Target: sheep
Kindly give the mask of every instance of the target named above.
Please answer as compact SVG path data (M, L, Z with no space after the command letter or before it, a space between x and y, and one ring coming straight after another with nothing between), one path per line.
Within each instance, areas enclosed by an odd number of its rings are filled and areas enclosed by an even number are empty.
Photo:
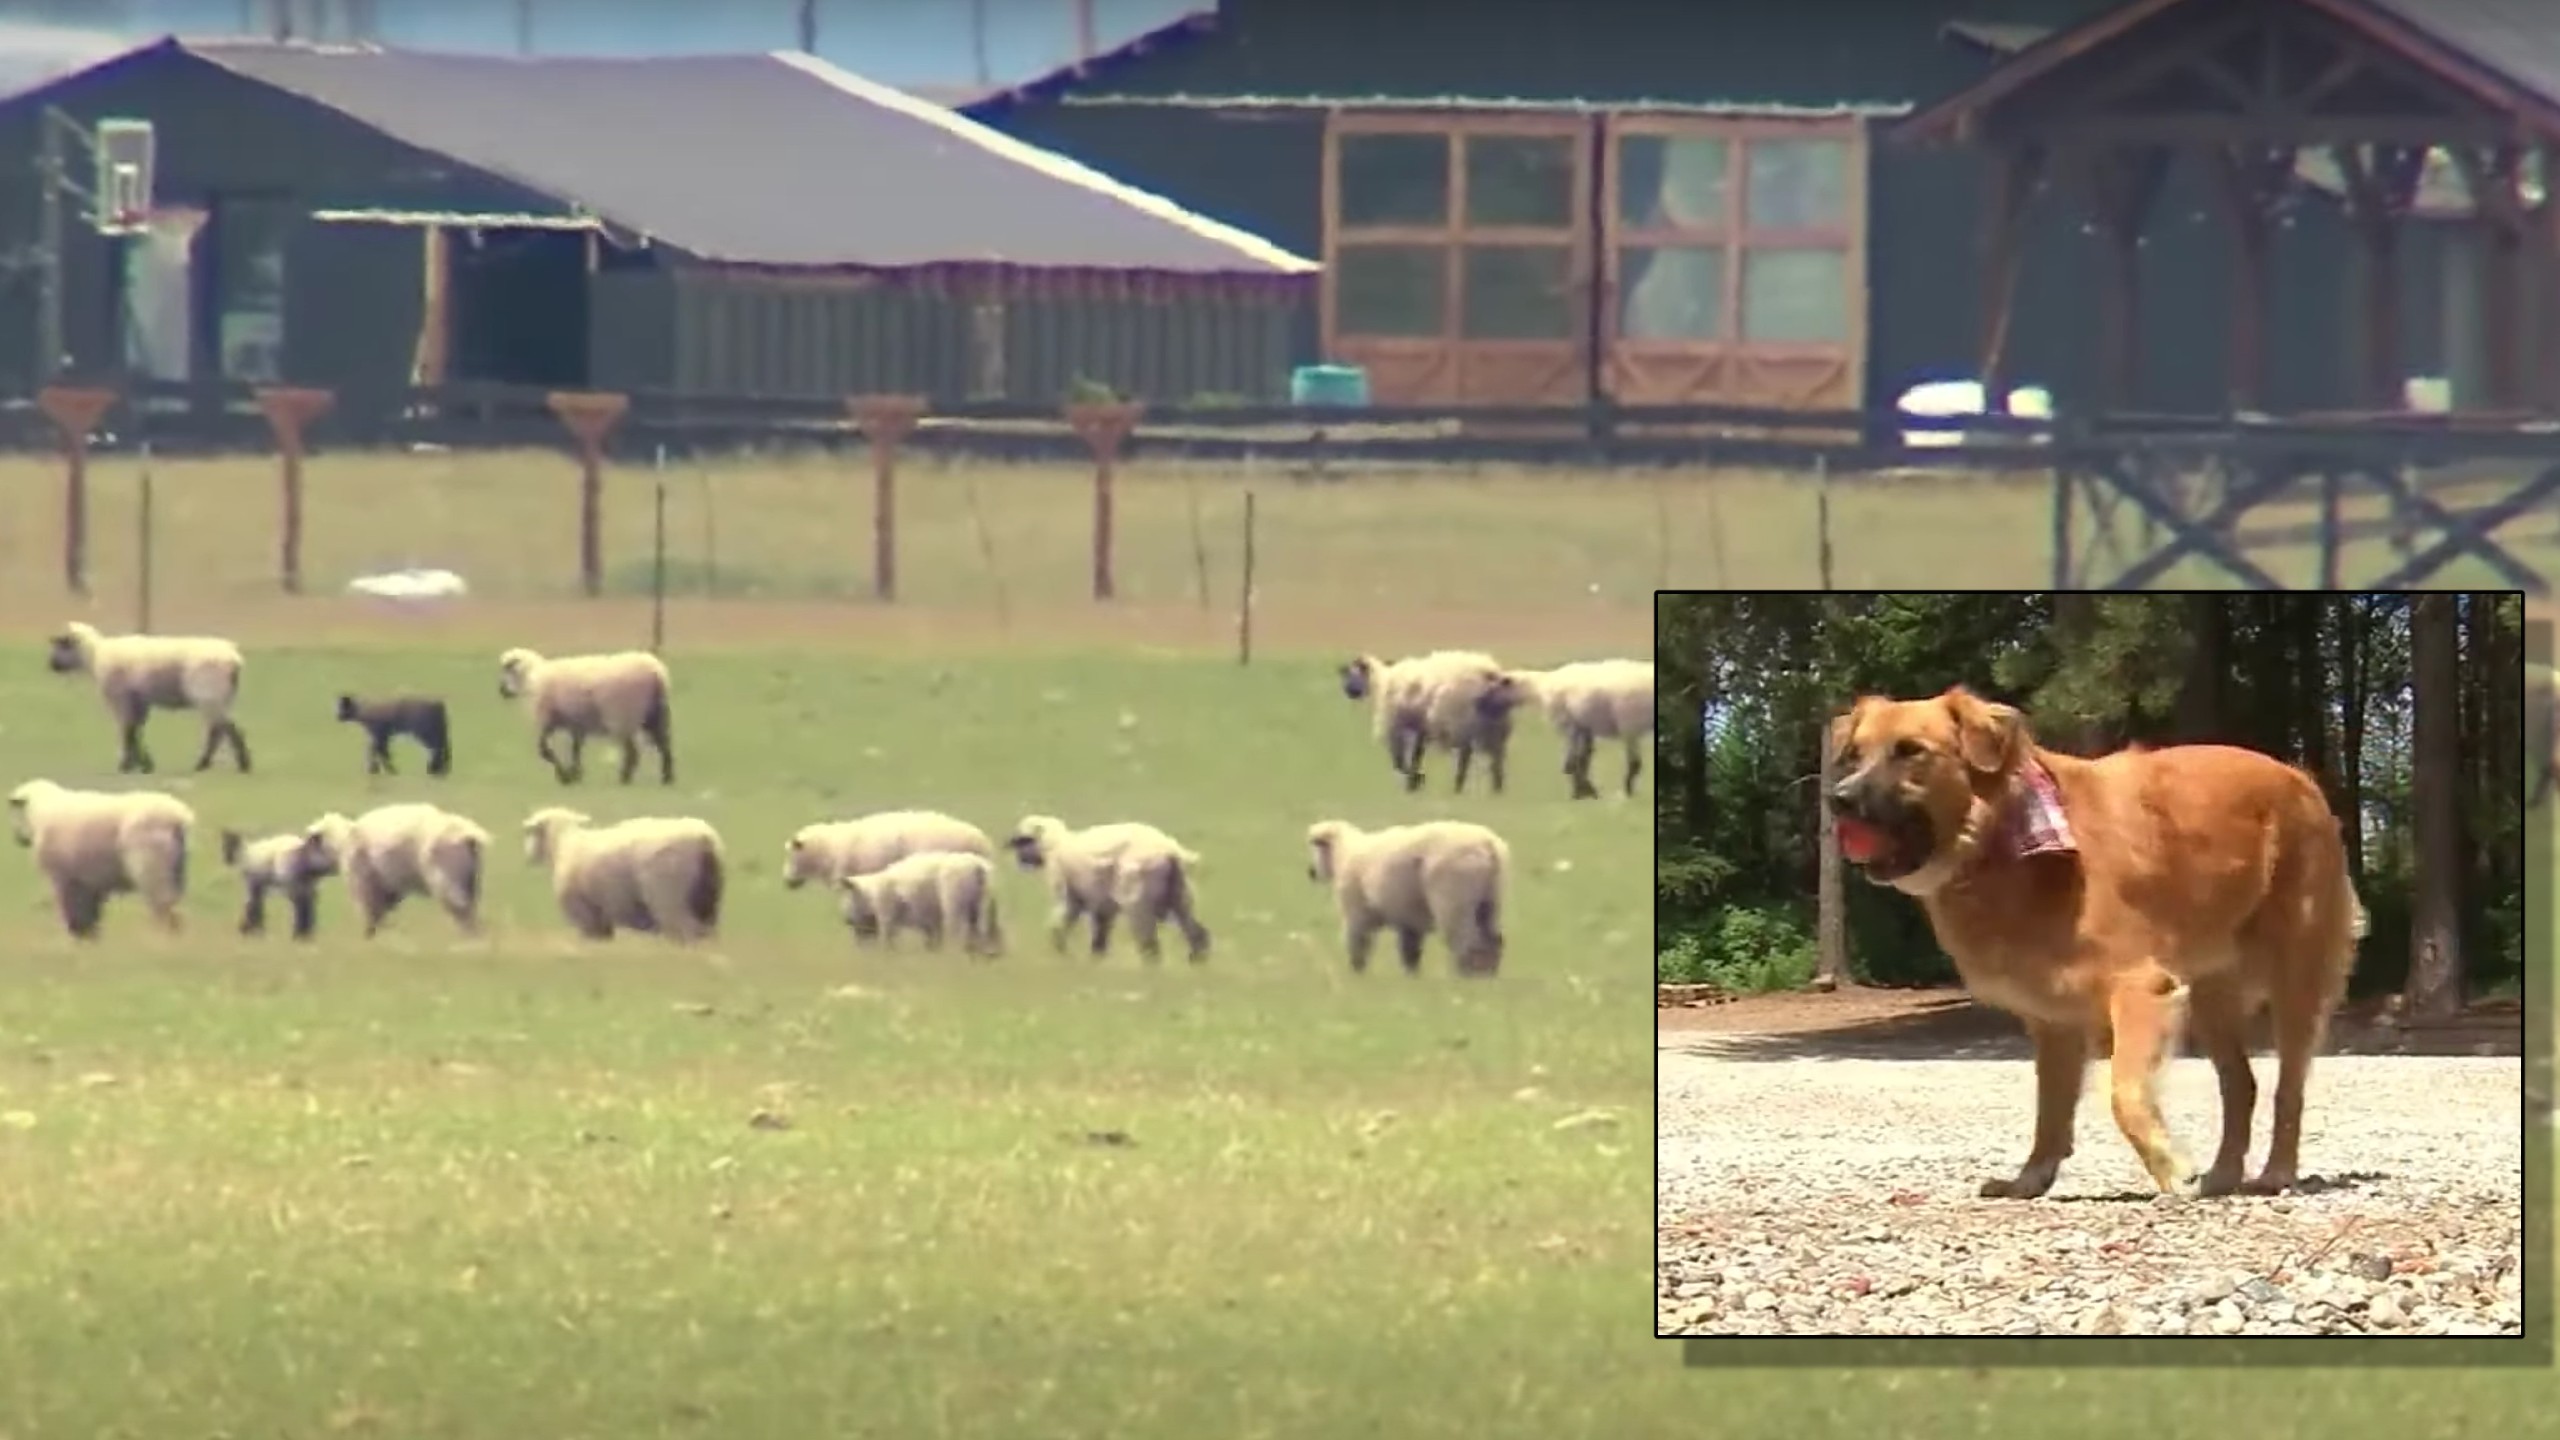
M1534 704L1542 708L1566 744L1564 767L1574 799L1599 798L1589 775L1596 744L1599 739L1617 739L1623 743L1626 761L1622 790L1631 798L1642 770L1642 751L1654 731L1655 718L1653 661L1613 659L1571 663L1548 670L1505 670L1481 693L1478 700L1484 712L1507 714L1517 706Z
M220 851L223 863L233 869L243 882L244 902L237 928L242 936L264 935L269 894L282 893L291 908L292 939L305 942L313 938L316 927L319 882L339 869L335 854L305 831L286 832L252 840L233 828L220 831Z
M652 654L636 651L548 658L526 648L513 648L500 655L499 695L503 698L527 697L537 724L537 751L564 785L583 779L583 747L588 738L602 734L622 747L621 782L631 784L640 758L639 740L645 738L657 749L662 785L674 784L675 764L671 746L671 678L666 666ZM569 757L564 761L552 750L552 736L565 731L570 737Z
M452 755L447 706L441 698L416 694L370 697L343 694L338 697L335 716L337 722L359 724L367 734L366 774L397 774L391 759L390 742L395 736L408 735L429 751L428 774L441 777L450 773Z
M50 881L61 920L73 938L97 939L106 900L119 893L138 893L156 922L167 932L179 932L186 879L188 842L196 821L192 809L176 797L158 792L119 793L73 790L43 779L21 783L9 797L16 843L30 850Z
M364 938L373 938L402 901L415 894L429 897L466 936L480 931L479 905L491 843L490 833L471 819L426 802L404 802L376 807L351 819L333 810L313 821L304 834L315 849L328 856L344 876L351 900L362 917Z
M1054 816L1025 816L1006 843L1020 868L1045 872L1055 903L1049 930L1053 949L1063 955L1067 933L1079 918L1090 917L1092 955L1105 954L1114 920L1125 912L1140 954L1151 963L1161 960L1157 926L1168 917L1183 932L1193 964L1206 960L1212 936L1196 917L1192 872L1201 858L1152 825L1130 822L1104 824L1073 831Z
M245 775L252 767L245 735L230 714L239 697L245 662L235 642L221 638L138 635L107 636L83 622L73 622L50 640L49 669L56 674L89 673L122 734L119 773L152 772L156 764L142 742L142 731L152 709L194 709L205 724L204 745L195 770L209 770L221 745L228 743L236 770Z
M619 930L665 935L680 942L708 939L717 933L725 882L725 852L720 836L709 823L693 818L645 818L598 826L582 812L547 806L532 813L523 824L527 858L532 864L550 868L555 896L565 917L584 939L607 940Z
M876 872L910 855L929 853L962 853L992 859L995 852L989 837L977 827L952 816L929 810L881 811L852 820L820 822L804 826L786 841L782 873L785 888L798 889L814 881L832 887L845 877Z
M1003 941L995 894L994 867L989 857L966 853L918 852L876 871L840 877L844 918L858 945L879 940L893 947L898 933L911 927L922 932L927 950L941 951L946 936L956 930L968 952L986 957L1002 954Z
M1371 700L1375 735L1386 743L1392 766L1405 778L1407 792L1419 791L1425 781L1421 763L1428 748L1435 743L1455 753L1454 792L1463 792L1473 756L1480 750L1486 755L1491 788L1498 794L1504 787L1511 722L1507 710L1479 706L1478 698L1503 668L1483 652L1444 650L1389 663L1365 654L1340 667L1340 684L1346 698Z
M1339 819L1312 824L1307 833L1310 879L1334 885L1349 963L1355 973L1365 973L1374 939L1381 929L1395 930L1400 961L1409 974L1419 974L1424 938L1435 930L1442 936L1461 976L1491 976L1498 973L1504 946L1500 923L1509 857L1508 845L1491 829L1471 822L1440 820L1367 831Z

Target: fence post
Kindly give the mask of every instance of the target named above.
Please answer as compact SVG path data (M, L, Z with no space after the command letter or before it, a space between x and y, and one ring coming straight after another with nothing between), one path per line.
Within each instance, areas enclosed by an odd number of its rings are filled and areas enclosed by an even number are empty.
M1249 488L1244 495L1241 575L1238 618L1238 657L1240 666L1249 666L1252 658L1255 593L1257 504L1256 492Z
M86 573L88 501L86 468L91 434L118 396L111 388L47 385L38 393L38 406L55 426L65 465L62 552L64 581L70 594L85 597L89 592Z
M915 427L926 405L923 396L874 394L849 397L846 404L866 438L873 463L874 533L874 596L883 603L895 601L897 578L896 509L896 461L898 449Z
M268 387L256 391L257 401L270 426L279 455L282 512L279 559L281 589L290 596L303 592L302 547L304 524L303 466L306 428L332 408L335 394L325 389Z
M556 391L547 395L547 406L569 430L578 447L581 469L579 539L581 589L590 599L602 594L601 520L602 465L605 446L610 433L628 411L629 397L621 393Z
M1114 577L1114 478L1118 453L1140 418L1144 407L1134 403L1079 403L1066 406L1065 415L1074 430L1087 443L1094 460L1093 591L1096 601L1112 601L1116 592Z

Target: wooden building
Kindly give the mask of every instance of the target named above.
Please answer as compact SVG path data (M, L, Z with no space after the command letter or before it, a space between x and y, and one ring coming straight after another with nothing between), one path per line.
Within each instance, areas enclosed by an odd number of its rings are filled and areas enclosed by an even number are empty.
M1320 300L1295 337L1298 353L1369 365L1378 399L1419 403L1714 402L1822 407L1887 404L1914 382L1973 375L1980 361L1981 205L1997 166L1976 150L1889 143L1894 125L1994 74L2005 54L1981 35L2059 30L2104 11L2108 0L1814 0L1744 7L1605 0L1487 10L1455 0L1421 0L1354 11L1282 0L1229 0L1112 53L972 104L969 114L1326 263ZM2224 304L2234 282L2209 175L2166 176L2144 244L2147 336L2128 403L2155 411L2213 412L2227 401ZM2107 378L2087 335L2089 304L2111 253L2078 211L2046 203L2025 221L2005 347L2010 375L2085 406ZM2307 186L2278 223L2282 268L2266 342L2284 359L2265 403L2286 410L2336 406L2353 393L2344 295L2353 245L2341 206Z
M409 386L468 380L820 401L873 390L1053 403L1087 383L1164 400L1208 390L1266 394L1286 384L1291 328L1314 286L1314 263L920 101L799 54L604 59L449 55L356 46L162 40L0 101L0 153L33 161L51 130L68 147L103 117L150 120L157 138L150 229L129 238L47 219L33 163L0 191L0 244L16 262L0 295L0 385L22 395L49 374L323 386L388 403ZM63 366L42 354L37 282L48 247L59 253Z

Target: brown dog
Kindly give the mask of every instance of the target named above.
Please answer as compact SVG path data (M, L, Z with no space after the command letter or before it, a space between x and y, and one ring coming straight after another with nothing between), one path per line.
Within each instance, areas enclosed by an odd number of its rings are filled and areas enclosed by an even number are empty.
M2024 1019L2034 1047L2038 1097L2033 1148L2016 1177L1985 1182L1983 1196L2030 1198L2046 1193L2073 1147L2074 1119L2092 1040L2111 1031L2113 1118L2163 1192L2278 1193L2296 1182L2304 1087L2331 1013L2342 996L2366 917L2348 876L2339 826L2316 783L2303 772L2257 752L2210 744L2126 752L2091 761L2039 749L2019 712L1956 687L1925 701L1864 697L1829 727L1836 781L1827 799L1837 813L1843 852L1871 880L1917 896L1972 995ZM2183 1023L2217 1073L2224 1112L2219 1150L2199 1181L2180 1162L2158 1111L2152 1083ZM2271 1005L2279 1062L2271 1152L2258 1177L2241 1186L2257 1089L2248 1051L2248 1022Z

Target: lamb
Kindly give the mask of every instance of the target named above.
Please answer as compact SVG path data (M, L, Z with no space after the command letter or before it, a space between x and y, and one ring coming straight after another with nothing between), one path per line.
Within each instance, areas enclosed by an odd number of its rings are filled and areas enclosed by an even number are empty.
M364 936L372 939L401 902L414 894L428 897L468 936L480 932L479 905L492 838L483 827L466 817L421 801L378 806L351 819L337 812L326 813L306 828L306 839L344 874L351 900L363 918Z
M1506 670L1480 693L1479 702L1485 712L1506 714L1519 705L1538 704L1567 744L1564 766L1575 799L1599 798L1589 774L1598 739L1616 739L1623 743L1626 761L1622 792L1632 797L1642 768L1642 751L1654 731L1655 718L1653 661L1613 659L1571 663L1548 670Z
M1003 942L994 889L994 866L989 858L969 853L918 852L876 871L840 877L844 917L858 944L880 941L894 947L897 934L911 927L923 933L927 950L941 951L946 935L957 932L968 952L986 957L1002 954Z
M708 939L717 933L725 882L725 852L720 836L709 823L693 818L644 818L597 826L582 812L547 806L531 814L523 824L527 859L551 870L554 893L564 916L583 938L606 941L619 930L665 935L680 942Z
M1196 918L1191 873L1201 859L1154 826L1134 822L1112 823L1071 830L1055 816L1025 816L1006 845L1022 869L1044 871L1055 903L1049 930L1053 948L1063 955L1068 931L1081 918L1090 917L1092 955L1105 954L1114 920L1126 913L1139 952L1152 964L1162 957L1156 929L1169 918L1184 934L1192 963L1205 961L1212 936Z
M251 840L235 829L225 828L220 832L220 852L224 863L235 871L243 882L244 902L237 930L246 937L265 934L267 903L270 894L282 893L291 908L293 940L309 941L316 931L318 883L339 869L335 855L306 831L285 832Z
M636 651L548 658L526 648L513 648L500 655L499 695L503 698L527 697L537 725L537 751L564 785L583 779L583 748L588 737L611 737L622 749L621 782L631 784L640 758L639 740L648 739L658 753L662 785L674 784L675 766L671 745L671 678L666 666L655 655ZM562 731L570 735L569 757L564 761L552 750L552 736Z
M1366 971L1373 941L1381 929L1395 930L1400 960L1409 974L1419 974L1424 937L1437 930L1462 976L1491 976L1498 973L1504 946L1500 923L1509 857L1508 845L1489 828L1469 822L1443 820L1365 831L1343 820L1324 820L1309 827L1310 879L1333 884L1352 970Z
M107 899L125 893L138 893L154 919L165 931L178 932L186 879L188 842L196 820L191 809L176 797L158 792L119 793L73 790L43 779L21 783L9 796L16 842L30 850L51 884L60 918L73 938L97 939Z
M876 872L911 855L930 853L968 854L993 859L995 849L985 832L963 820L930 810L881 811L852 820L820 822L801 827L786 843L782 874L786 888L798 889L814 881L832 887L846 877Z
M1372 701L1374 733L1387 744L1391 765L1405 778L1407 792L1419 790L1425 781L1421 762L1429 746L1436 744L1455 753L1454 791L1463 792L1473 756L1480 750L1486 754L1491 788L1498 794L1504 787L1511 721L1507 710L1480 706L1477 699L1503 670L1497 661L1482 652L1442 650L1389 663L1364 654L1340 668L1340 681L1345 697Z
M368 741L366 767L368 775L397 774L389 749L392 738L406 734L429 751L428 774L441 777L450 773L452 758L447 706L441 698L416 694L370 697L343 694L338 697L335 718L339 723L356 723L365 730Z
M221 638L138 635L107 636L83 622L72 622L50 641L49 669L57 674L88 673L93 677L102 698L121 731L119 773L152 772L156 764L142 743L142 730L153 709L194 709L205 724L204 745L195 770L209 770L220 746L227 741L236 770L246 774L252 766L244 734L230 714L239 697L245 661L235 642Z

